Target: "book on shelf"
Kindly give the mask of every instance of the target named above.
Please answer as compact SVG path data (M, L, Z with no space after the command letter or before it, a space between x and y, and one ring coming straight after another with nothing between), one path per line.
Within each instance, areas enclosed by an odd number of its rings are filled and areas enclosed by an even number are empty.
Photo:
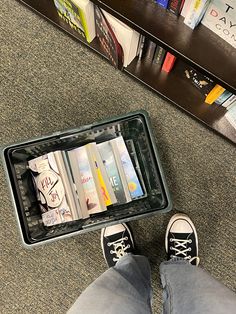
M206 97L205 102L205 103L209 104L213 104L217 99L225 90L225 88L224 88L218 84L216 84L213 88L208 94Z
M161 70L168 73L171 71L175 63L176 59L176 57L169 52L167 52L163 63L162 68Z
M185 16L184 23L192 29L193 29L199 24L205 13L210 2L210 0L192 0L189 6Z
M184 1L186 0L169 0L167 9L171 12L177 16L179 16L184 4Z
M201 22L205 26L215 33L235 48L236 48L236 0L212 0Z
M215 85L215 84L212 79L204 75L198 71L189 66L186 65L184 72L184 76L187 80L191 82L191 84L195 86L204 96L207 96L211 90L212 90Z
M102 10L97 6L95 6L95 17L96 33L102 49L110 61L113 66L119 69L123 69L124 55L123 50L114 33L114 32L106 18Z
M231 125L236 129L236 101L235 104L228 110L227 111L225 115L226 118Z
M156 64L160 65L160 66L162 65L166 54L166 50L160 46L157 46L155 52L153 59L153 63Z
M136 56L137 51L139 43L140 34L136 31L127 25L110 14L104 10L102 10L103 13L111 27L117 40L121 46L123 50L124 57L123 66L126 67L131 63Z
M33 181L42 216L42 221L45 226L50 226L70 221L79 219L79 214L77 210L77 204L75 202L73 187L69 186L67 172L62 163L61 164L60 151L56 152L52 152L28 161L28 165L33 177Z
M152 62L153 60L153 59L155 52L156 47L156 43L153 42L149 39L147 39L146 48L144 59L147 62Z
M138 60L140 61L142 58L144 51L145 39L146 39L144 35L140 35L139 48L138 46L137 52Z
M92 2L88 0L53 0L56 7L59 17L65 21L71 28L75 30L81 35L90 43L96 36L95 31L94 10L94 6Z
M167 9L169 0L156 0L156 1L158 4L166 9Z
M229 98L230 98L231 95L232 97L232 93L226 90L215 100L215 104L220 105L221 105Z
M236 95L233 94L221 105L227 109L234 103L236 103Z
M116 160L119 171L123 168L124 173L128 186L130 194L132 199L136 199L142 197L144 194L142 187L140 183L134 167L128 151L126 145L122 136L120 136L110 141L113 150L116 157Z
M109 141L98 144L97 146L105 167L115 194L117 201L118 204L122 204L130 202L132 200L129 191L127 183L124 174L123 176L123 180L117 165L113 150L110 142Z
M185 17L186 15L191 2L191 0L185 0L184 3L184 4L181 11L181 16Z

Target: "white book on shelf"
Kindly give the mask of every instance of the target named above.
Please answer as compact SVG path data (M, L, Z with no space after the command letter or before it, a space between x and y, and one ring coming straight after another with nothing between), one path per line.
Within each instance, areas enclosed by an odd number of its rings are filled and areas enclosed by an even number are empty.
M118 41L122 47L124 54L124 67L127 67L133 60L136 56L137 51L139 43L140 34L136 31L110 14L104 10L102 10L114 33Z
M234 103L234 105L226 112L225 116L231 125L236 129L236 103Z
M192 0L187 11L184 21L184 23L192 29L193 29L198 25L202 18L210 2L210 0Z
M236 95L232 94L234 95L232 95L221 105L224 107L228 109L229 106L235 102L236 102Z
M181 11L181 16L185 17L188 11L190 4L192 0L185 0L183 7Z
M205 26L215 33L235 48L236 48L236 0L212 0L201 22Z

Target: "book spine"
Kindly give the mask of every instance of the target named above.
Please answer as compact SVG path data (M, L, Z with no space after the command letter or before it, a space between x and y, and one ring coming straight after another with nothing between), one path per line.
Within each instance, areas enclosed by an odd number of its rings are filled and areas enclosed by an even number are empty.
M80 214L79 216L83 219L85 219L89 217L89 214L87 206L84 192L81 180L81 174L78 166L76 157L74 152L72 151L68 151L67 153L66 151L66 155L70 169L73 183L76 187L77 195L80 205Z
M192 0L185 0L184 3L183 7L181 11L181 16L185 17L187 14L191 1Z
M164 62L162 66L162 71L169 73L172 69L176 60L176 57L170 53L168 52L167 52Z
M95 161L96 161L97 169L98 176L100 184L102 188L103 193L106 205L107 206L117 203L117 198L116 200L115 194L112 187L108 176L104 165L98 150L96 143L91 143L90 145L92 149Z
M150 40L148 40L147 49L145 55L145 61L152 62L154 55L156 47L156 44Z
M193 0L190 5L187 13L184 20L184 23L192 29L193 29L198 25L202 18L209 4L209 0Z
M226 89L220 86L221 85L216 84L214 88L210 91L205 100L205 103L209 104L213 104L213 103L225 90Z
M157 2L158 4L166 9L167 9L169 0L157 0Z
M56 151L53 153L56 161L59 172L60 175L64 186L66 197L69 207L71 211L73 220L75 220L79 219L79 217L77 209L75 205L74 199L71 188L70 183L65 166L61 151Z
M138 60L141 61L143 55L144 49L145 40L145 36L142 35L141 44L140 50L138 56Z
M234 102L236 101L236 95L233 95L229 97L222 105L223 107L228 108L228 106L229 106Z
M168 10L177 16L179 15L183 6L184 2L184 0L169 0L168 6Z
M153 60L153 63L156 64L162 65L166 54L166 50L160 46L157 46Z

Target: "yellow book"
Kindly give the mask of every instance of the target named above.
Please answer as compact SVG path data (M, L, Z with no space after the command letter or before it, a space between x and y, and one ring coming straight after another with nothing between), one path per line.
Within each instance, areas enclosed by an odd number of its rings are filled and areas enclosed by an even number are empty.
M111 204L117 203L117 198L116 200L115 194L111 185L109 178L107 174L100 155L98 151L95 143L91 143L86 145L87 148L89 152L90 162L91 160L93 165L92 168L95 169L96 175L94 175L95 177L95 182L97 182L97 186L100 188L102 197L106 206L113 205Z
M205 101L207 104L211 104L216 100L217 100L218 97L222 95L221 94L225 91L225 88L221 87L220 85L216 84L214 88L210 91L205 100Z

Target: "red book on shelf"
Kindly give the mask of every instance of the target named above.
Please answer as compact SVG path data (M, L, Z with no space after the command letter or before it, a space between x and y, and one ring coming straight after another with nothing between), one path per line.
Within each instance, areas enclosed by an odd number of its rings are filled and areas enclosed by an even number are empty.
M170 72L174 65L176 58L175 56L168 52L167 51L166 58L165 56L164 62L162 66L162 70L168 73Z

